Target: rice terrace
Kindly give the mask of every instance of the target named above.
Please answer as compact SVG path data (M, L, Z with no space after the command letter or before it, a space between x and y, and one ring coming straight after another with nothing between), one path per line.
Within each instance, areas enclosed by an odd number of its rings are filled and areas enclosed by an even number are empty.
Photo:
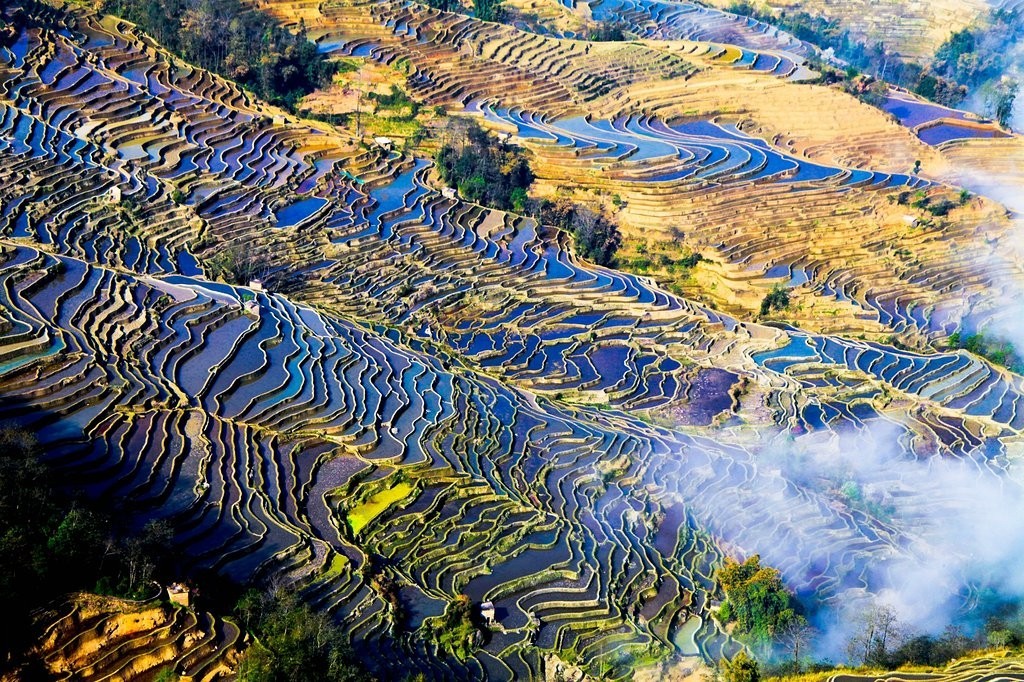
M742 0L0 0L0 680L550 680L1024 682L1024 95L1024 3L1017 0Z

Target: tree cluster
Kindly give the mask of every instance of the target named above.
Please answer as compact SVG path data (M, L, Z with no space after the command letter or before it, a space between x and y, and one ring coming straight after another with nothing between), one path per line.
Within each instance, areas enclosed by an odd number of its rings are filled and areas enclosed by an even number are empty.
M190 62L231 79L272 103L294 110L302 96L329 83L334 73L334 65L320 54L315 44L308 39L303 25L295 35L280 27L272 17L245 5L239 0L105 0L104 10L135 23L169 49Z
M1012 343L986 335L982 332L965 334L960 331L956 331L947 338L947 346L951 349L962 349L985 358L995 364L1006 367L1017 372L1024 371L1024 363Z
M595 42L619 42L629 40L628 29L627 25L623 22L603 21L598 23L588 31L588 40Z
M856 40L838 21L800 11L772 11L747 0L732 3L729 10L779 26L801 39L831 50L849 66L845 74L821 65L826 81L846 80L848 91L877 106L885 101L875 90L858 87L854 81L860 72L871 73L874 80L896 84L932 101L948 106L958 106L971 91L981 94L988 114L1005 126L1010 124L1019 87L1015 79L1007 75L1018 55L1014 48L1024 36L1024 13L1018 10L995 9L983 20L971 27L954 32L939 48L930 63L923 65L887 50L881 42L869 44Z
M0 621L0 660L24 650L30 634L29 617L32 610L69 591L84 590L135 598L153 595L152 580L158 567L166 558L171 533L164 523L150 523L140 533L131 535L108 516L82 502L66 498L51 484L52 472L41 462L39 447L31 434L19 429L0 429L0 611L5 615Z
M572 234L576 251L583 257L599 265L609 267L615 265L615 257L622 240L616 224L602 214L564 198L553 202L549 201L541 201L537 208L538 217L543 224L554 226Z
M473 0L472 9L474 17L483 21L502 22L508 18L509 14L503 3L504 0ZM419 0L430 7L444 11L459 12L463 10L463 6L460 0Z
M58 9L54 8L39 0L24 0L17 6L13 6L8 3L0 3L0 47L11 47L17 40L22 31L27 28L39 28L55 30L63 26L67 20L67 15Z
M505 17L505 9L503 6L503 0L474 0L474 16L478 19L484 21L501 22Z
M427 6L444 11L454 12L462 8L459 0L423 0Z
M240 599L235 609L240 622L255 638L239 662L238 676L239 682L304 682L310 680L320 680L324 682L362 682L371 678L352 649L344 632L325 614L313 610L293 592L288 590L265 591L249 590Z
M761 676L759 663L745 651L741 651L731 659L723 659L717 666L717 677L723 682L760 682Z
M1009 125L1019 84L1012 78L1005 75L1019 55L1015 47L1024 36L1024 16L1021 12L998 9L993 11L984 23L955 32L937 50L932 66L936 73L983 94L988 114L1004 125Z
M892 669L907 665L942 666L963 655L980 644L965 635L959 627L947 626L941 635L912 634L907 625L899 620L898 613L889 605L870 605L855 618L855 630L847 645L847 654L852 663L881 668Z
M447 139L436 153L435 160L443 182L450 187L458 189L459 193L465 200L504 210L523 212L527 205L528 197L527 190L535 178L524 153L519 147L499 140L474 122L466 122L453 122L446 134Z
M717 578L725 593L726 598L718 612L719 619L726 623L735 622L737 631L746 641L759 648L770 649L782 633L792 626L805 623L804 619L797 613L794 599L784 586L779 570L761 565L759 555L754 554L742 563L728 557L717 573Z
M220 248L204 259L204 263L213 279L219 278L229 283L243 285L255 279L263 279L270 270L270 264L266 255L261 252L235 244L224 248Z

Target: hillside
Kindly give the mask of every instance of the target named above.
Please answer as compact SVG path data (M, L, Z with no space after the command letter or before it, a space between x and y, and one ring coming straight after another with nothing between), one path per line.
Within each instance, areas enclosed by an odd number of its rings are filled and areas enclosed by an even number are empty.
M867 0L855 2L830 0L801 0L797 2L769 2L774 9L806 11L836 19L855 36L866 43L882 42L890 49L904 56L926 61L952 33L967 27L987 12L992 4L983 0L941 0L937 2L905 2L898 0ZM727 9L733 0L712 0L708 4Z
M76 593L68 601L39 612L35 624L40 630L39 643L32 655L50 679L96 680L107 679L156 680L164 670L177 670L190 679L208 681L234 678L241 633L232 622L217 619L208 613L168 608L155 601L136 602Z
M83 4L60 8L27 1L5 5L0 45L0 386L3 419L35 434L54 485L138 526L166 522L176 569L245 586L285 587L335 625L378 679L542 679L561 666L599 679L625 679L662 664L694 671L758 645L723 613L722 566L757 554L801 613L823 628L865 604L894 599L914 628L985 618L992 603L1018 597L1002 567L1017 565L1024 544L1019 469L1024 392L1016 307L1024 274L1017 244L1022 137L995 123L825 69L816 47L761 22L703 6L647 0L507 3L518 18L502 23L402 0L259 0L228 17L218 2L118 6L140 24ZM39 615L49 629L37 648L51 670L152 679L167 662L207 680L232 669L240 629L222 614L84 599ZM623 29L622 40L579 40L600 21ZM981 663L949 669L948 678L989 674ZM1009 657L991 665L995 676L1016 675Z

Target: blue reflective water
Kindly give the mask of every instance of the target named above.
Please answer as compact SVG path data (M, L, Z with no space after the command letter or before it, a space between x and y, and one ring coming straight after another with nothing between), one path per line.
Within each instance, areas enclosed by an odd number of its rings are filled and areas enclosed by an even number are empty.
M292 227L302 222L320 210L328 203L326 199L315 197L302 199L276 211L277 220L276 225L280 228Z

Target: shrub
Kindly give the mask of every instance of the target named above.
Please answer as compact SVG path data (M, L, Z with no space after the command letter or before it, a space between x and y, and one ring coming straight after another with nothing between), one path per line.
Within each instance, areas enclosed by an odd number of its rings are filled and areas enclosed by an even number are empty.
M759 682L761 678L758 663L745 651L740 651L731 661L726 659L720 662L719 667L719 672L722 682Z
M933 215L940 217L945 216L954 208L959 205L947 199L944 199L936 203L928 206L927 205L926 210Z
M783 310L789 307L790 303L790 296L788 290L784 287L780 285L776 285L762 300L760 308L760 316L768 315L773 310Z

